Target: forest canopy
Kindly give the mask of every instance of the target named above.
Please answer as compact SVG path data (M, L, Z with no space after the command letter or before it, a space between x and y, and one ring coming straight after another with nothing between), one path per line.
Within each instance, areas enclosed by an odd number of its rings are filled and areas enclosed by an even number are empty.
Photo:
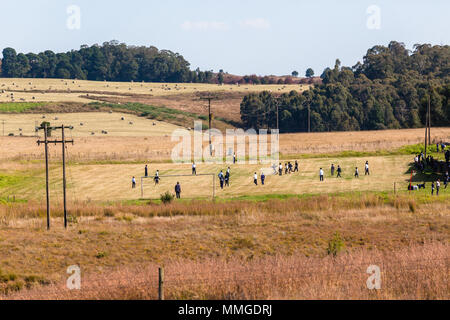
M405 128L412 128L424 126L428 97L431 96L431 122L433 126L450 126L450 108L449 104L450 92L450 46L415 45L412 52L406 49L404 43L392 42L387 46L375 46L369 49L361 62L352 67L343 67L338 59L333 68L326 68L321 76L323 82L302 93L295 91L277 96L270 92L252 93L245 96L240 107L241 119L245 127L257 129L268 128L276 128L278 106L279 126L281 132L306 132L308 128L308 108L310 108L311 131L317 132L330 131L371 130Z
M9 78L54 78L88 80L165 82L211 82L214 73L210 71L190 70L190 64L180 54L165 50L160 50L155 47L131 46L115 41L111 41L98 45L89 46L84 45L78 50L74 50L64 53L55 53L49 50L37 54L33 53L24 54L18 53L12 48L4 48L1 63L1 76Z

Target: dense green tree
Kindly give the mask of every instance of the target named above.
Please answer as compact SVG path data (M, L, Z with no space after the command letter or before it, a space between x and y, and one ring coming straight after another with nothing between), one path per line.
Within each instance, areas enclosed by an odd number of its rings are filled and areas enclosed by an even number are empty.
M314 76L314 72L312 68L308 68L306 71L305 76L306 74L306 77L310 78Z

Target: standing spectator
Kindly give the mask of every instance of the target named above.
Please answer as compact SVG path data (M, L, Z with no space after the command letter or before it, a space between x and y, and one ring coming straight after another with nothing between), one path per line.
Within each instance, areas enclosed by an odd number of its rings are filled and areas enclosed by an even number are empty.
M337 170L337 178L340 177L341 177L342 170L340 166L341 165L338 165Z
M435 186L434 181L433 181L431 185L431 195L434 195Z
M256 172L254 174L254 184L257 185L258 185L258 176Z
M145 177L148 177L148 167L146 164L145 167L144 171Z
M365 175L370 175L369 166L368 160L367 162L366 160L365 167Z
M324 181L324 172L322 168L321 167L319 173L320 181Z
M355 169L355 176L354 174L355 178L359 178L359 171L357 166Z
M221 170L218 176L219 178L221 190L222 189L224 188L224 176L222 170Z
M154 181L155 181L155 185L159 184L160 179L159 174L159 170L157 170L155 174Z
M263 186L265 183L265 175L263 171L261 174L261 182Z
M225 175L224 182L225 180L225 186L228 186L229 188L230 171L228 169Z
M334 164L332 164L331 167L331 176L334 176L335 168Z
M236 158L236 154L234 151L233 156L233 164L236 164L237 160Z
M299 172L299 169L298 162L296 159L295 162L294 172Z
M136 188L136 180L134 176L132 178L132 189Z
M181 198L181 187L179 182L177 182L177 185L176 183L175 188L176 198L179 199Z
M439 195L440 185L440 180L438 179L436 183L436 195L438 196Z
M197 175L196 166L195 162L193 162L192 167L192 175Z

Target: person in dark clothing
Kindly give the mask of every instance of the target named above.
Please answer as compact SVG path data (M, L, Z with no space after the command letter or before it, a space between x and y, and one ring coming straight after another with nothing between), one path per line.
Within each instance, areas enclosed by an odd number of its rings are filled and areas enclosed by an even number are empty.
M225 186L228 186L229 188L230 171L228 169L225 175L224 182L225 182Z
M359 171L357 166L355 169L355 176L354 174L355 178L359 178Z
M337 177L341 177L342 170L340 166L341 165L338 165L337 170Z
M176 198L179 199L181 198L181 187L179 182L177 182L177 185L176 183L175 188Z
M221 170L218 176L219 178L220 186L222 190L224 187L224 176L222 170Z
M265 183L265 174L263 173L261 173L261 182L263 186Z
M445 153L445 157L447 165L450 161L450 150L447 150Z
M331 167L331 176L334 176L335 168L334 164L332 164Z
M237 159L236 158L236 153L233 153L233 164L236 164Z
M293 171L293 166L291 162L288 162L288 165L289 173L292 173Z
M431 185L431 195L434 195L435 186L434 181L433 181Z
M294 172L299 172L299 169L298 162L299 161L295 160Z
M285 165L285 175L288 174L288 166L286 162Z
M145 167L144 171L145 177L148 177L148 167L146 164Z

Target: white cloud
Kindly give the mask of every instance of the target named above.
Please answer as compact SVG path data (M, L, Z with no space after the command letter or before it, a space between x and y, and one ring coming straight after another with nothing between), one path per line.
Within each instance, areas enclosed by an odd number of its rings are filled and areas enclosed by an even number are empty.
M181 26L182 29L186 31L199 31L220 30L225 30L229 29L229 27L226 23L222 22L214 21L185 21Z
M248 19L240 22L240 26L244 28L259 29L263 29L261 30L267 29L265 30L270 29L271 25L270 26L270 22L263 18L258 18L254 19Z

